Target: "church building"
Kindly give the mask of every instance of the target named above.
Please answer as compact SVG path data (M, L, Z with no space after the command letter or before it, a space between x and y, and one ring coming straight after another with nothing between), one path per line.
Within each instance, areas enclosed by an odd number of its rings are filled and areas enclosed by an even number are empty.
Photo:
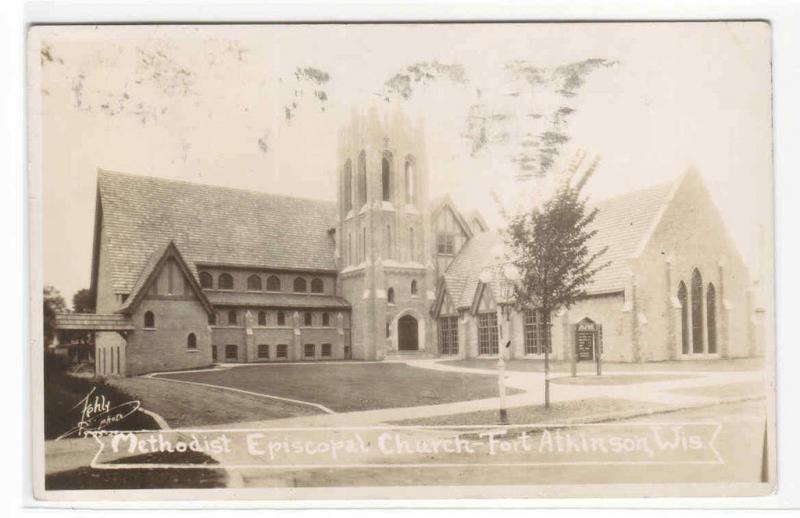
M55 329L91 331L95 334L95 368L97 376L130 375L204 367L219 362L266 362L336 360L379 360L415 357L498 358L501 344L511 343L505 358L541 358L544 352L542 329L552 326L552 357L565 360L573 353L588 360L600 350L605 360L635 362L680 359L740 357L761 354L758 314L752 300L747 271L698 174L689 171L677 181L599 203L593 247L609 247L604 259L612 264L597 275L582 301L553 315L517 311L510 307L503 271L502 236L489 230L479 212L462 213L448 196L429 200L429 167L420 128L397 116L382 118L375 111L355 116L339 135L336 203L104 171L98 171L91 286L96 298L96 314L58 314Z

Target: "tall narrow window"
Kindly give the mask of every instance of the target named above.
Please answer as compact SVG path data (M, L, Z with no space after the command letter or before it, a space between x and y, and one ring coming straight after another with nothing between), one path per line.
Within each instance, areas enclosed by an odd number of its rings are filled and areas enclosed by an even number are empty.
M208 289L213 288L213 277L207 272L200 272L199 275L200 284L202 288L206 288Z
M386 227L385 240L385 257L389 260L392 256L392 239L391 226L387 225Z
M234 284L233 283L233 278L230 274L224 273L219 276L218 281L218 288L221 289L229 289L227 290L233 289Z
M395 301L394 290L391 286L387 291L387 302L390 304L394 304Z
M262 287L262 280L258 275L254 274L248 277L247 282L247 287L248 291L261 291Z
M353 264L353 255L352 238L352 234L348 232L347 241L348 249L347 262L348 266Z
M358 195L359 207L367 203L367 185L366 162L366 155L364 151L361 151L358 158L358 169L357 173L358 177Z
M323 293L324 289L324 285L322 280L319 278L314 278L311 282L311 292L314 293Z
M414 261L416 256L415 251L415 235L414 228L410 226L408 233L408 237L409 241L408 245L409 249L409 260Z
M687 289L685 284L681 281L679 284L677 296L681 307L681 348L682 354L689 354L689 343L690 339L689 332L688 319L689 313Z
M346 212L352 210L352 163L350 159L345 162L344 169L344 194L344 209Z
M308 327L312 326L312 313L310 312L305 312L304 315L304 325Z
M524 317L524 325L525 333L524 338L525 350L525 354L543 354L547 348L547 352L551 352L551 346L547 344L548 340L547 330L550 324L549 319L538 310L526 310Z
M258 314L258 325L261 326L266 326L267 324L267 315L265 311L259 311Z
M418 295L418 287L416 279L411 281L410 289L411 295L414 296Z
M329 326L330 324L330 318L329 313L326 312L322 314L322 325L325 326Z
M498 335L497 318L497 314L493 312L491 313L482 313L478 315L478 327L479 355L496 355L499 351Z
M187 338L187 348L190 349L196 349L197 347L196 335L194 333L190 333Z
M155 317L153 312L149 311L147 311L144 315L144 328L152 329L155 328Z
M692 352L696 354L703 353L704 349L703 340L704 323L702 311L703 303L703 286L702 277L699 271L695 269L692 274L691 289L692 347Z
M366 261L367 256L366 249L366 228L362 228L362 234L361 243L362 247L361 252L361 262Z
M717 343L716 320L716 292L713 283L709 283L706 296L707 302L706 301L707 306L706 310L707 318L708 348L708 354L717 354Z
M307 290L307 284L305 279L301 277L297 277L294 281L293 286L293 291L297 293L305 293Z
M268 291L281 291L281 281L276 275L272 275L268 277L266 285Z
M237 314L236 310L230 310L228 313L228 325L236 325L237 323Z
M458 317L456 316L439 317L439 339L440 351L442 355L454 355L458 354Z
M285 320L285 314L282 310L277 313L277 325L280 326L284 326L286 325Z
M405 164L405 203L411 205L416 205L416 182L414 161L412 157L407 157Z
M391 165L391 154L386 154L382 159L381 166L382 164L382 201L391 201L391 186L392 182Z

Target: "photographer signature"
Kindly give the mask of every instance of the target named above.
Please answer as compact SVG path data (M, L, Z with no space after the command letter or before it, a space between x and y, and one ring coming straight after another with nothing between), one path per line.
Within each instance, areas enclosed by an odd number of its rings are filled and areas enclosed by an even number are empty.
M71 410L81 407L78 424L60 436L56 440L73 436L84 437L89 432L102 430L113 424L120 422L138 410L141 405L139 401L130 401L114 406L106 396L96 394L96 387L92 387L88 394L74 405Z

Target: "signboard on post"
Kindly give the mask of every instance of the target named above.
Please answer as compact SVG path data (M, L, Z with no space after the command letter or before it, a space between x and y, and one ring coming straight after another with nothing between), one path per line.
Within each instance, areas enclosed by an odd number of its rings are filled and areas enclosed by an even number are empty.
M597 333L597 326L592 320L585 318L576 325L576 335L575 344L577 361L592 361L595 357L595 352Z

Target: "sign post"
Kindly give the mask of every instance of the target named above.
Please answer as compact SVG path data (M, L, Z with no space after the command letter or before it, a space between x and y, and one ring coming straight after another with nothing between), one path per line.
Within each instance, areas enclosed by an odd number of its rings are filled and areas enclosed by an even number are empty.
M602 353L602 325L597 325L595 333L595 341L594 339L595 347L596 369L597 376L602 376L602 359L601 361Z

